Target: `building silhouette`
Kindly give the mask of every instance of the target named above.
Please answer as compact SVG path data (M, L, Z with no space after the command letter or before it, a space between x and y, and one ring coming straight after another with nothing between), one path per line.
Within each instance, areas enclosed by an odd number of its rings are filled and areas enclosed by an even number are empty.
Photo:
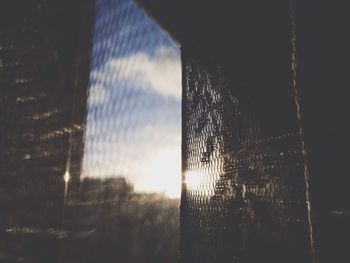
M32 0L28 1L1 1L0 6L1 13L0 54L1 95L0 132L0 207L1 211L0 222L0 262L59 262L59 241L67 234L63 226L64 203L66 183L64 177L69 175L69 184L79 180L83 145L83 136L86 114L86 95L88 79L93 11L93 1L55 1Z

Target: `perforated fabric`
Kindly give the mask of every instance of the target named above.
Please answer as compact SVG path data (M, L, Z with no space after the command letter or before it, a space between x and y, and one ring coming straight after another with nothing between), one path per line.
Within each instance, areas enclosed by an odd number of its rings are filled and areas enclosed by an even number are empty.
M295 94L295 61L291 58L296 55L291 40L294 36L293 21L289 19L291 10L285 7L274 11L263 9L264 15L255 26L250 28L251 39L247 38L241 47L235 40L245 37L245 32L239 32L229 44L223 45L221 41L229 41L227 36L217 39L201 37L199 41L190 41L182 43L183 74L183 184L183 191L181 211L181 262L312 262L312 252L309 215L305 181L305 164ZM263 44L255 39L263 28L265 37ZM231 28L212 20L217 27ZM264 19L267 13L272 21Z

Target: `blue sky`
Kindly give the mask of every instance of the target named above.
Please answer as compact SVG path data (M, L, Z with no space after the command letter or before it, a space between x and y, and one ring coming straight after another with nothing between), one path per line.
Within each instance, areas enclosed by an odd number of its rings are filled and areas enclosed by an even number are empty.
M83 177L98 177L125 176L134 186L137 191L149 192L154 191L163 192L172 197L178 197L180 193L181 133L181 68L179 47L159 27L147 14L131 0L97 0L96 5L96 18L94 30L93 50L89 89L87 127L85 141L85 153L83 163Z

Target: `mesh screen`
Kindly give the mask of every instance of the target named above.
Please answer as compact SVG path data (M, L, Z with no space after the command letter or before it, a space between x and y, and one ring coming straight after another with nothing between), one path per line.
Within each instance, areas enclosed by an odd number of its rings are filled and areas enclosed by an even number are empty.
M220 35L214 40L206 35L195 34L199 39L186 39L182 44L183 82L183 158L184 180L181 210L181 262L312 262L312 249L310 241L310 229L305 179L305 166L296 100L295 71L294 21L287 5L278 5L273 10L264 5L261 10L249 14L243 4L237 7L244 15L234 17L240 22L254 19L260 23L244 24L244 32L236 30L234 40L230 41L227 35ZM229 30L234 30L221 21L211 20L213 28L220 27ZM268 15L271 21L263 18ZM260 37L263 33L264 42ZM246 35L248 28L250 35Z

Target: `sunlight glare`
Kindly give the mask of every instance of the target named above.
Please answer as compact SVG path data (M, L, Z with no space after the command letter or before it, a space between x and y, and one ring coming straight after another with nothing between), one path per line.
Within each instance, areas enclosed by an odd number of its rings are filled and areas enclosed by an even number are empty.
M200 186L202 180L201 176L202 177L200 173L196 171L187 171L185 174L185 183L188 189L190 190L194 190Z
M69 179L70 179L70 175L68 171L66 171L64 175L64 179L65 183L68 183Z
M180 149L168 149L168 150L159 151L161 152L150 162L150 164L145 167L142 178L139 182L136 182L135 187L140 189L141 191L152 192L164 192L168 197L175 198L179 198L181 191L181 158Z

